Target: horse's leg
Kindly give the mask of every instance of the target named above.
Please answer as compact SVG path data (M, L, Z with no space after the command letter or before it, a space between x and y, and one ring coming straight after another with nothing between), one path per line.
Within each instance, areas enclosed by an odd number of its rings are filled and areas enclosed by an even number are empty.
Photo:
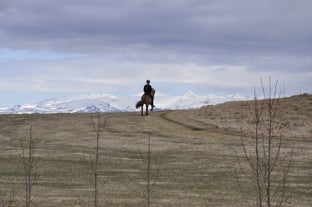
M143 117L143 108L144 104L142 104L141 109L141 114Z
M146 104L146 115L148 115L148 104Z

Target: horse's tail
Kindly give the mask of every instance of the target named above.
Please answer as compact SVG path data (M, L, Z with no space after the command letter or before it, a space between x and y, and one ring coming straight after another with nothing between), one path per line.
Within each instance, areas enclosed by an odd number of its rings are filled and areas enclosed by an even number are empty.
M136 107L137 109L142 106L143 106L143 104L142 99L140 102L139 100L136 104Z

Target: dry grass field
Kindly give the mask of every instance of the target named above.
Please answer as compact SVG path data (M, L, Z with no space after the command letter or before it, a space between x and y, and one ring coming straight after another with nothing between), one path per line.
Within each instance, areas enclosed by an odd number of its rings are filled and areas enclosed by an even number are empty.
M140 112L126 113L105 113L100 115L107 120L104 132L100 139L98 179L99 191L99 206L121 207L135 207L146 206L146 200L144 196L146 192L146 166L142 159L146 156L148 136L151 138L151 181L154 185L151 190L151 206L175 207L208 206L224 207L229 206L246 206L241 195L241 190L236 181L235 171L237 167L237 160L243 158L240 137L240 128L245 129L251 133L248 120L248 102L231 102L213 106L207 106L197 110L167 111L151 112L149 116L141 116ZM8 199L10 190L14 190L15 206L24 206L24 177L21 156L22 152L21 143L26 143L29 138L29 129L32 124L32 135L36 147L35 152L38 159L38 173L39 177L33 188L32 197L32 206L45 207L82 207L93 206L93 179L90 166L95 154L96 140L91 121L91 114L34 114L30 115L0 115L0 203ZM284 129L284 141L283 150L287 153L293 149L293 159L288 177L289 191L289 198L284 206L305 207L312 206L312 95L306 94L289 98L282 99L279 112ZM248 180L241 176L243 183L242 188L248 192L247 198L252 199L255 195L254 188Z

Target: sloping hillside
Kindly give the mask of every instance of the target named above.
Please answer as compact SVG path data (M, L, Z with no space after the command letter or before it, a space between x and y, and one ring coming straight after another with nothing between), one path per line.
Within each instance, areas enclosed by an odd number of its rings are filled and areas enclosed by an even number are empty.
M170 113L169 118L176 121L199 129L216 130L220 132L233 132L231 133L239 132L241 128L248 128L252 119L252 112L254 105L254 101L237 101L233 102L227 102L222 104L202 107L201 109L192 111L178 111ZM304 94L280 99L280 103L276 109L277 117L276 122L279 122L284 131L283 134L287 137L292 137L312 139L312 94Z

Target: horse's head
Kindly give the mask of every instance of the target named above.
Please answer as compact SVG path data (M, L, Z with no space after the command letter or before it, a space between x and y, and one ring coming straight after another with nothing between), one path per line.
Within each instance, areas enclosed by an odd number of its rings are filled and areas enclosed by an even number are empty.
M151 95L154 96L156 92L157 91L153 88L152 87Z

